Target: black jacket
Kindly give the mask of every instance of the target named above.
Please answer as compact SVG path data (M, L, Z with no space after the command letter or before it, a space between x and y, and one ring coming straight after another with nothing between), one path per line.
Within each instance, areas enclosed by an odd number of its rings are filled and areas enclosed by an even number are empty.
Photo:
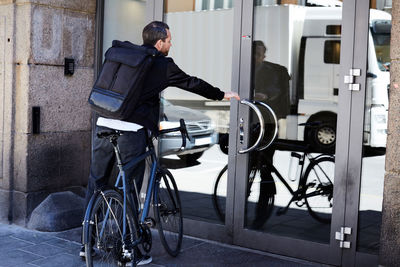
M158 124L160 108L160 100L159 93L163 90L170 86L177 87L213 100L222 100L225 94L221 90L198 78L188 75L177 66L171 58L163 56L157 56L144 81L144 89L139 99L138 105L135 111L129 121L140 124L141 125L155 133L158 133Z

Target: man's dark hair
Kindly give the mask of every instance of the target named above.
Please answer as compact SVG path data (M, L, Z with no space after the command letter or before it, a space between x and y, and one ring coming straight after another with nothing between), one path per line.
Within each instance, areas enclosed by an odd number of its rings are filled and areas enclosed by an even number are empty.
M266 49L266 47L263 41L259 40L254 40L253 43L253 50L254 52L256 48L259 47L263 48L265 53Z
M166 23L159 21L153 21L144 27L142 34L143 42L143 44L147 45L151 45L154 46L157 42L160 38L164 42L167 37L167 29L169 29L169 27Z

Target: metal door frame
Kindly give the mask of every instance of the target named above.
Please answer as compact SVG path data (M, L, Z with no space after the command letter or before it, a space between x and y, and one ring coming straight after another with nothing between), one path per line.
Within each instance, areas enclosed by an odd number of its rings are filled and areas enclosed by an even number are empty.
M234 186L235 186L233 177L234 177L236 169L236 158L235 151L237 151L236 143L237 133L234 129L238 127L237 119L238 101L231 99L230 116L229 146L228 161L228 175L227 194L226 205L225 224L220 224L197 220L187 218L183 217L184 227L184 234L192 236L225 243L232 244L233 222L233 210L234 192L235 194ZM232 82L232 91L238 92L237 88L239 68L239 59L235 53L236 51L240 50L240 42L234 29L233 43ZM153 19L155 20L164 21L164 1L151 0L150 9L153 8L155 10ZM240 28L241 20L241 16L240 9L234 5L234 28ZM175 29L171 29L172 35Z
M234 205L235 215L234 221L233 242L238 245L303 259L337 265L342 265L342 255L355 259L355 254L342 254L343 249L339 248L339 241L335 240L335 234L341 227L346 225L345 216L346 205L348 201L346 191L349 184L348 173L353 171L353 167L349 167L349 158L356 156L349 145L355 137L351 135L350 130L354 128L350 114L353 109L352 92L348 90L348 84L344 84L344 77L355 64L361 59L357 58L361 49L353 49L360 44L360 25L366 13L365 9L357 10L355 6L363 0L348 0L343 3L342 11L341 64L339 91L339 98L336 151L340 151L340 157L336 156L335 173L334 207L331 226L330 243L324 244L253 231L245 228L243 217L246 201L245 196L246 180L239 177L246 177L247 169L248 155L237 155L237 169L235 177L235 188L236 188ZM240 97L248 97L252 94L250 89L251 49L253 27L253 1L243 1L242 12L242 16L247 19L242 20L240 35L241 39L240 54ZM248 112L245 108L239 107L239 117L248 118ZM298 249L289 250L289 248L302 248ZM358 154L358 161L362 158ZM236 0L235 4L242 1ZM365 86L364 82L361 87Z
M355 46L352 66L356 69L361 69L361 75L355 79L355 83L360 84L360 91L353 91L351 96L350 125L348 168L346 197L345 218L344 225L353 229L352 234L349 238L351 245L350 249L343 250L343 257L342 266L378 266L378 255L357 252L358 227L360 198L361 190L363 142L365 107L365 102L367 83L367 66L368 44L369 22L369 15L370 1L356 0L355 26L354 33L354 48Z

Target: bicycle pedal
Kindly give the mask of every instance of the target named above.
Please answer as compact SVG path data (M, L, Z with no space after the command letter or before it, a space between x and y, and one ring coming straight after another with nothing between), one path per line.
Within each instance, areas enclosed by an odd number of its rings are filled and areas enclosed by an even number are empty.
M145 219L144 222L145 225L150 228L154 227L156 223L154 219L149 217Z

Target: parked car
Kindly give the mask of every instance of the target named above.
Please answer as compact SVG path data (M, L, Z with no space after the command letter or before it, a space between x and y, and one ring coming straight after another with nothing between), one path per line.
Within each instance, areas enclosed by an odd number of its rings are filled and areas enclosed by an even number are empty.
M179 119L184 119L186 124L188 133L191 140L186 139L186 146L184 150L180 150L182 143L180 132L175 132L162 135L159 143L161 156L165 156L175 154L181 159L189 161L195 161L201 157L205 150L209 149L211 146L218 142L218 134L214 129L211 118L199 111L191 109L186 107L174 105L168 101L162 98L163 108L163 116L160 122L160 128L164 129L168 128L179 127Z

